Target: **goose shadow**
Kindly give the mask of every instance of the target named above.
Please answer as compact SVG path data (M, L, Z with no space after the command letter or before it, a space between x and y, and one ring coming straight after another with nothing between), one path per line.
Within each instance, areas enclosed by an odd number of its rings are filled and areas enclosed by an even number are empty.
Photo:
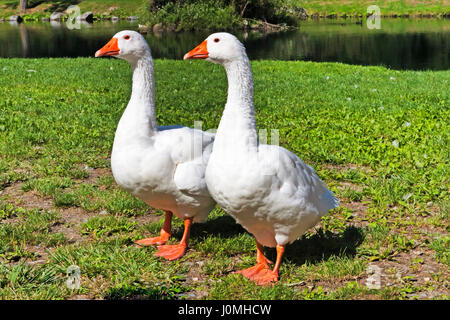
M286 246L284 258L299 266L305 263L316 263L328 259L332 256L341 256L352 257L356 255L357 248L363 241L365 236L362 228L350 225L346 227L343 231L337 232L325 231L320 227L313 235L304 235L292 243ZM191 237L200 241L209 235L213 235L222 238L231 238L246 233L253 237L239 224L229 215L224 215L216 218L207 220L206 222L193 224L191 231ZM272 261L276 261L276 252L275 248L264 247L264 254ZM175 237L180 238L184 229L178 229L174 234Z
M230 238L244 233L248 233L242 226L235 222L235 221L231 216L227 215L223 215L213 219L209 219L205 222L201 223L193 223L190 233L190 237L196 239L201 239L206 237L209 235L213 235L222 238ZM181 237L183 233L183 229L181 228L174 233L175 237Z
M321 228L317 230L317 232L312 235L303 235L301 238L286 246L284 258L299 266L308 263L314 264L328 259L333 256L355 257L357 251L357 247L363 242L365 236L363 231L361 228L354 226L347 226L343 231L336 233L329 231L325 231ZM272 248L265 248L265 253L272 259L276 259L276 251Z
M103 294L103 299L108 300L174 300L173 293L172 295L169 289L163 288L162 289L157 287L153 288L143 288L135 286L127 287L129 286L123 286L121 287L108 289L104 295Z

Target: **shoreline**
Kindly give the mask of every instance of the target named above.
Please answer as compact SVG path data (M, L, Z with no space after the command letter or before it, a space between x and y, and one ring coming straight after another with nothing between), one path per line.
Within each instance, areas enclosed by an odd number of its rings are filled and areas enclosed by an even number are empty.
M334 14L332 15L318 15L313 14L305 19L301 19L298 25L294 26L283 24L272 24L264 21L253 19L244 19L242 25L229 30L249 30L269 32L278 32L299 29L301 26L301 22L314 21L351 21L357 19L356 23L360 24L371 16L367 14L341 15ZM126 16L122 17L110 16L101 18L95 15L91 15L86 19L80 18L85 23L92 23L110 22L127 21L139 23L139 27L138 31L142 33L148 33L198 31L198 29L187 30L183 29L178 29L176 26L162 22L154 25L144 24L140 24L139 16ZM62 15L55 19L50 18L50 16L44 16L37 18L35 16L25 15L19 16L19 15L2 18L0 14L0 23L10 22L19 24L24 23L29 23L62 22L66 22L68 19L67 15ZM450 18L450 13L446 14L426 14L410 15L406 14L400 15L380 15L380 18L391 19L418 19L441 20L445 20Z
M367 13L365 8L352 8L350 12L346 12L347 8L338 7L338 3L336 6L340 10L333 10L333 7L323 6L323 11L319 11L313 6L304 8L293 7L291 3L290 9L285 9L293 15L285 17L288 19L285 22L271 23L260 17L252 18L241 16L225 29L230 30L254 29L259 30L279 31L292 29L296 29L302 21L327 20L366 19L373 15L371 13ZM138 21L144 32L203 30L206 28L193 24L186 27L181 20L177 22L172 22L165 18L162 18L154 20L148 19L147 14L137 2L132 6L125 10L119 6L112 6L107 9L98 7L87 1L80 3L79 10L80 15L77 19L91 23L105 21ZM66 21L70 18L74 18L74 13L61 8L56 11L51 11L49 5L40 5L36 7L27 9L21 15L17 9L9 9L5 6L2 7L0 2L0 22L29 22ZM390 9L381 7L381 12L389 12L386 14L380 14L379 18L400 19L446 19L450 18L450 11L445 12L445 8L432 7L430 11L422 10L418 7L415 12L409 6L393 12ZM214 25L218 21L209 16L210 25ZM298 11L302 14L294 14L293 11Z

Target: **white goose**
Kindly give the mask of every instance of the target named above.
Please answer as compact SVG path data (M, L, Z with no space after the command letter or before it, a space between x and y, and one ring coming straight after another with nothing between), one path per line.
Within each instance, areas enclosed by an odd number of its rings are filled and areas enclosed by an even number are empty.
M143 239L136 242L140 245L160 244L156 255L171 260L181 257L187 248L191 223L204 221L215 204L207 189L204 174L214 139L214 135L182 126L157 126L155 110L155 88L153 62L150 49L144 38L138 32L126 30L117 33L107 44L95 53L95 57L112 56L129 61L133 72L131 98L119 122L115 135L111 158L111 164L113 175L118 185L151 206L166 211L164 224L158 237ZM163 245L171 235L171 223L172 213L184 221L185 229L181 242L177 245Z
M338 206L339 202L316 174L314 170L293 153L281 147L259 143L255 121L253 99L253 83L251 67L244 47L236 37L227 33L216 33L209 36L205 41L185 55L184 59L197 58L221 64L225 68L228 80L228 96L224 111L217 131L213 148L206 170L206 180L210 193L219 205L249 232L255 236L257 247L257 265L238 272L260 285L278 281L278 273L285 246L296 239L320 221L320 217L324 215L330 210ZM275 266L272 271L268 265L269 261L263 255L262 246L276 247L277 255Z

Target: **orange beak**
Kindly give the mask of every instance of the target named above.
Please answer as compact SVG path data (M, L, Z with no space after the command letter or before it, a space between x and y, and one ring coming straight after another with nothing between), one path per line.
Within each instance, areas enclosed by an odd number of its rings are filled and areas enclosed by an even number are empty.
M95 53L95 57L113 56L119 54L120 50L118 46L118 39L116 38L111 38L111 40L104 46Z
M207 48L207 42L206 40L204 41L196 47L184 55L183 59L185 60L190 59L205 59L209 57L209 54Z

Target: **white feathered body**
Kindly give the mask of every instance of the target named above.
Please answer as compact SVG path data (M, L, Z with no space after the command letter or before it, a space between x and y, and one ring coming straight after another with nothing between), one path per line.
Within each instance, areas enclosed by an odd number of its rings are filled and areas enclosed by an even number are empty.
M273 247L277 245L284 245L295 240L307 230L319 222L321 217L338 205L338 201L316 174L314 170L293 153L279 146L259 143L256 128L253 101L253 80L249 61L242 46L242 53L240 57L223 64L227 73L228 83L228 99L215 138L213 149L206 171L206 180L210 193L218 204L249 232L253 234L258 242L265 246Z
M204 175L206 166L214 139L213 135L204 133L198 130L185 127L158 127L157 132L149 138L127 143L114 144L111 160L112 172L118 185L151 206L157 208L170 211L180 218L194 217L194 221L199 222L204 221L215 204L208 192ZM202 146L203 153L195 155L195 146Z
M205 180L205 172L214 139L214 134L182 126L168 126L158 127L156 122L155 107L155 86L153 74L153 63L148 46L143 42L142 56L135 60L129 59L133 72L133 81L131 98L119 122L115 135L111 159L111 164L113 175L118 185L154 208L170 211L181 219L192 217L194 222L200 222L205 220L215 204L208 191Z
M219 205L260 242L264 246L274 247L278 244L283 245L293 241L319 222L321 217L338 205L338 201L319 178L313 169L302 161L294 154L281 147L269 145L259 145L256 153L241 154L234 157L235 165L227 161L228 157L215 152L211 155L206 173L206 180L211 194Z

